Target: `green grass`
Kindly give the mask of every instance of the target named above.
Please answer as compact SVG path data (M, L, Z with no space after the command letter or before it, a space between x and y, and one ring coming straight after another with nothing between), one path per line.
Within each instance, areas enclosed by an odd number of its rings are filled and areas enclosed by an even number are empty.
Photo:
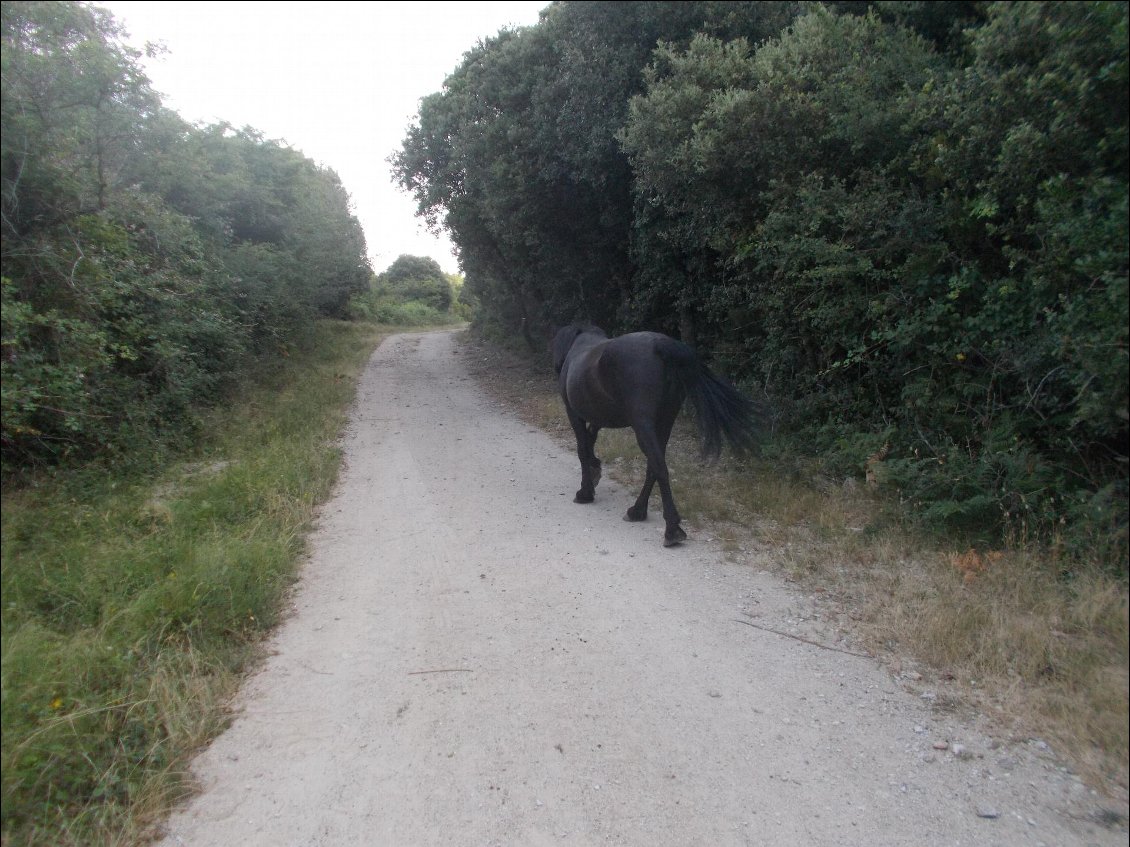
M248 382L236 401L205 421L206 436L194 452L146 473L94 466L43 477L2 498L2 728L3 844L139 844L153 821L187 790L188 756L224 727L226 702L267 630L277 621L316 508L330 491L341 458L336 443L361 368L382 334L375 325L324 322L310 350L272 364Z

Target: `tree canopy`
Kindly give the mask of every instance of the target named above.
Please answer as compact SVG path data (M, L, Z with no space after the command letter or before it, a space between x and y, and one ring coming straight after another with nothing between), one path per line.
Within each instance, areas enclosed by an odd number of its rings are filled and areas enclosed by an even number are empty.
M928 519L990 532L1032 533L1068 546L1101 536L1126 549L1128 343L1127 250L1127 4L1117 2L557 3L547 6L538 25L501 33L472 49L439 91L426 98L393 163L398 180L417 200L419 213L451 234L483 320L516 329L523 322L597 321L611 330L659 329L696 343L736 378L773 399L781 431L822 452L831 466L850 473L882 451L884 477Z
M139 54L123 44L121 30L108 11L84 3L6 2L2 3L2 146L0 156L3 241L3 457L6 472L31 463L116 450L185 430L195 406L218 400L231 377L253 356L276 354L299 340L316 315L344 316L349 296L367 288L370 275L363 235L338 176L292 149L251 130L224 125L192 127L164 107L138 65Z
M450 309L453 299L453 291L449 280L435 259L409 255L400 255L389 268L377 276L377 285L399 299L405 301L418 301L440 312L445 312Z

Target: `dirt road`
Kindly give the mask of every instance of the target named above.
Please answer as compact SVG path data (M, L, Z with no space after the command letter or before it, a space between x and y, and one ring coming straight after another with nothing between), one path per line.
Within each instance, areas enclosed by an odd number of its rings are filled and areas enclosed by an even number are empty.
M663 549L661 519L635 525L620 520L633 495L606 479L589 507L571 502L579 477L574 454L506 413L479 392L450 333L393 336L375 353L359 389L337 493L324 510L294 601L295 612L273 639L271 657L245 687L236 721L194 765L203 793L167 823L166 845L391 845L1091 845L1126 844L1126 833L1099 823L1100 801L1035 741L998 744L979 726L906 689L872 660L824 648L852 649L821 628L808 604L773 577L727 560L701 532L683 547ZM825 648L768 632L769 628L820 642Z

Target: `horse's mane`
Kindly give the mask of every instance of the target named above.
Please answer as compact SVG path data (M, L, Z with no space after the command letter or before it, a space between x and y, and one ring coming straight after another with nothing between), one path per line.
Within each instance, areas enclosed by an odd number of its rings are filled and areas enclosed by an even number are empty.
M601 328L589 322L578 322L571 325L577 329L579 334L596 334L608 338L607 333Z

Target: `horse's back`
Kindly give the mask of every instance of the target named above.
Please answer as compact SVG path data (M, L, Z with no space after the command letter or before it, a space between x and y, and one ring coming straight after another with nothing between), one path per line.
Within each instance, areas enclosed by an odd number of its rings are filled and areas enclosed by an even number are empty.
M653 332L635 332L611 339L601 345L599 365L602 374L607 380L628 381L624 389L650 382L662 376L663 360L660 353L666 336Z
M673 371L683 371L696 368L698 364L697 356L692 349L683 343L661 333L642 331L611 339L608 343L608 354L620 369L634 381L654 382L657 386L669 384Z
M639 332L628 333L608 340L608 344L620 349L632 352L637 355L649 353L654 353L663 342L672 340L667 336L661 333L650 331L637 331Z
M620 398L629 418L636 420L653 420L657 415L669 413L680 406L685 395L681 373L688 363L682 360L684 351L694 360L694 354L687 347L665 335L654 332L637 332L611 339L604 347L599 364L601 380L610 393Z

